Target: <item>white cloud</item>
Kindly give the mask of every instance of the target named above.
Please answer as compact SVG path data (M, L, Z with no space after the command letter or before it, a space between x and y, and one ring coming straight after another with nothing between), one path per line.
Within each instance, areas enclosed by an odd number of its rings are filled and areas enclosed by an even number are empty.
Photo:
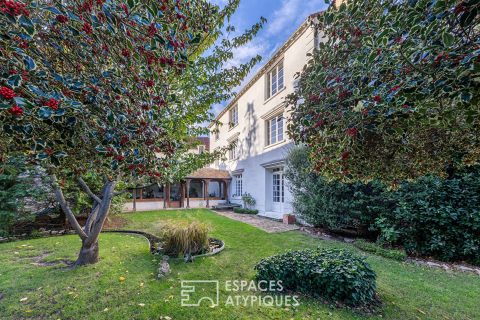
M307 1L303 0L283 0L281 7L273 13L273 15L268 24L267 33L271 35L288 32L289 33L293 32L293 28L297 27L311 14L319 11L327 7L324 0L311 0Z
M248 62L250 60L254 57L258 55L264 56L268 49L265 43L263 43L257 39L256 39L238 48L234 49L233 54L233 58L226 63L226 67L238 66L239 64Z
M224 108L226 106L226 102L224 103L219 104L215 104L211 107L211 111L216 115L218 115Z
M211 3L221 6L225 6L228 2L228 0L210 0Z

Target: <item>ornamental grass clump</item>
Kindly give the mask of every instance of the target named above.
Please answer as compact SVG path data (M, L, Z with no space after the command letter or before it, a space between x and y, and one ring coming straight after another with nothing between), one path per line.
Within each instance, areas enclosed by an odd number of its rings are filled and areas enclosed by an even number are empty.
M178 257L179 255L186 256L190 256L194 254L200 254L206 252L209 246L209 241L208 234L210 229L206 224L195 221L191 222L183 221L179 221L175 222L169 222L160 226L159 231L160 238L164 241L162 247L164 254L174 257Z
M350 252L345 250L317 248L313 250L309 249L296 251L291 251L263 259L255 266L257 281L264 280L269 281L274 280L282 282L283 289L301 293L337 304L358 308L368 308L376 304L376 274L370 266L363 258L355 256Z

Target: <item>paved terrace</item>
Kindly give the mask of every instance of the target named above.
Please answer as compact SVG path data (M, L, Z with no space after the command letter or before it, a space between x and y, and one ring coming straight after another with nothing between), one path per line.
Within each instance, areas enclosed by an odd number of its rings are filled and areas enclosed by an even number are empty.
M277 233L289 231L296 230L300 229L300 227L296 225L289 225L267 218L255 215L247 214L240 214L229 211L217 211L213 211L218 214L229 218L235 220L243 222L258 228L267 232L268 233Z

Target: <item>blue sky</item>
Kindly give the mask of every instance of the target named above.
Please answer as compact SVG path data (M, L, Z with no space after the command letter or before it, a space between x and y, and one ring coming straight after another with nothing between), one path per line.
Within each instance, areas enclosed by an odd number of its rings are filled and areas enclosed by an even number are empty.
M237 64L247 61L258 54L264 58L261 61L247 78L246 81L257 71L288 38L310 14L326 9L327 6L324 0L241 0L238 9L232 18L231 23L239 33L243 31L259 21L261 16L267 18L267 23L255 39L251 42L235 51L235 57L231 64ZM213 106L212 109L216 116L228 102L222 104ZM222 5L226 4L228 0L212 0L212 2Z

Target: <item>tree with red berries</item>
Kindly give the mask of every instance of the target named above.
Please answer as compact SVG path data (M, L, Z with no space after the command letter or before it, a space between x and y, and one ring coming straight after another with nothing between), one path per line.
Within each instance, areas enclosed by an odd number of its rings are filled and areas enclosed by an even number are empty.
M401 1L389 0L385 1L360 0L344 2L338 9L332 8L318 15L313 23L316 30L322 36L318 48L300 76L300 89L288 98L288 102L292 109L292 117L288 126L289 134L295 141L309 146L313 169L331 179L347 181L380 179L394 184L399 180L416 178L428 174L446 175L454 169L473 164L480 160L480 136L477 131L480 126L480 39L479 18L480 2L472 0L461 1L453 0L441 1L419 0Z
M224 25L238 6L238 0L231 0L223 9L204 0L130 0L32 1L0 0L0 125L2 129L0 140L0 159L5 162L9 156L20 154L27 156L30 163L44 167L50 175L57 199L71 224L82 240L82 246L76 264L80 265L98 262L98 236L107 217L118 180L135 181L143 179L165 183L179 178L179 174L200 168L226 150L198 155L187 154L193 136L207 131L200 124L211 119L210 106L232 97L234 88L240 84L260 57L256 57L246 63L232 68L225 67L225 62L232 58L232 50L251 40L262 26L263 20L237 38L222 38L222 30L230 28ZM63 194L62 187L70 180L75 180L81 188L92 200L91 212L84 226L79 224ZM91 172L104 176L104 184L101 192L94 192L81 177Z

